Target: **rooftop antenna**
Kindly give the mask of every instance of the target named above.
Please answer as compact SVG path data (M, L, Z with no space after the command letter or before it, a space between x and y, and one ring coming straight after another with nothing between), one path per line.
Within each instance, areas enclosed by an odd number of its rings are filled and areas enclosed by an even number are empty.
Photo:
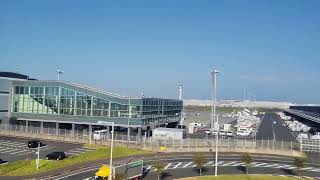
M63 71L59 69L58 68L57 73L58 81L60 81L60 74L63 74L65 72Z

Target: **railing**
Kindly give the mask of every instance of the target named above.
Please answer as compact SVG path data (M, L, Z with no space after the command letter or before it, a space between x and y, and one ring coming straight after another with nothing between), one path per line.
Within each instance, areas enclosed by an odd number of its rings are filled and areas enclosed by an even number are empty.
M215 150L216 142L214 138L190 139L191 138L178 140L172 139L161 139L147 138L143 136L131 133L130 137L129 139L126 133L116 132L114 134L114 143L118 146L123 146L160 152L210 152L210 148L213 152ZM28 127L20 125L8 125L2 124L0 127L0 134L5 135L29 138L46 139L50 140L74 142L77 143L86 143L98 145L109 145L111 140L111 133L109 133L98 140L93 139L93 135L86 131L75 131L64 129L44 128L29 126ZM290 142L282 141L246 139L228 138L219 138L217 145L220 152L245 152L269 154L292 155L300 153L301 150L308 151L310 150L302 142L302 146L297 142ZM313 149L312 150L320 152L320 143L318 144L312 144Z
M304 139L299 140L301 141L301 151L311 152L315 152L320 153L320 139L314 140Z

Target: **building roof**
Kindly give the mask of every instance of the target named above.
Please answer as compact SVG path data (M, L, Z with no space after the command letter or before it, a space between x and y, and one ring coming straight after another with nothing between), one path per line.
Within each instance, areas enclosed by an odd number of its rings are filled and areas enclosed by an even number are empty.
M29 78L29 76L13 72L0 72L0 77L10 78L17 79L31 80L35 80L36 79Z

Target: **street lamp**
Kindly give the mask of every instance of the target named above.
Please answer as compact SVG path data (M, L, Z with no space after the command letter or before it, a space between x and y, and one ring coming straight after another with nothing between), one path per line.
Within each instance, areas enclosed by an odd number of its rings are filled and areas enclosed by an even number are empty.
M40 141L38 141L38 145L37 152L36 151L37 157L36 164L37 170L39 170L40 156Z
M212 106L211 123L211 133L213 133L213 128L214 120L216 117L216 86L217 74L220 72L213 68L211 72L212 90ZM215 127L216 131L216 150L215 167L215 176L217 176L217 153L218 149L217 145L218 137L218 133L219 127ZM218 122L219 121L215 122L215 125L218 126Z
M275 141L276 140L275 135L274 126L276 123L276 121L273 121L272 125L273 135L273 141Z
M57 71L58 81L60 81L60 74L63 74L65 72L59 69Z
M112 180L112 175L113 177L112 170L113 170L112 167L113 149L114 134L114 122L112 122L112 126L111 137L111 143L110 158L110 180Z
M113 176L112 178L113 175L112 173L113 169L112 166L113 160L112 162L113 158L113 149L114 133L114 122L104 122L98 121L98 124L101 125L110 125L112 126L111 137L110 157L110 165L109 165L110 167L109 180L112 180Z

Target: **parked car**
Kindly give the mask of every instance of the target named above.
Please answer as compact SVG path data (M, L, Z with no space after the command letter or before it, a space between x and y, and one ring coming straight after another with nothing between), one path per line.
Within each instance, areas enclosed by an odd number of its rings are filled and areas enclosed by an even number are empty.
M8 161L3 161L5 160L0 159L0 165L8 163Z
M28 147L31 148L37 148L40 144L40 148L41 147L46 145L41 142L42 141L36 140L31 140L33 141L28 141Z
M47 156L46 154L46 159L49 160L62 160L66 158L66 156L64 152L53 152L49 153Z

